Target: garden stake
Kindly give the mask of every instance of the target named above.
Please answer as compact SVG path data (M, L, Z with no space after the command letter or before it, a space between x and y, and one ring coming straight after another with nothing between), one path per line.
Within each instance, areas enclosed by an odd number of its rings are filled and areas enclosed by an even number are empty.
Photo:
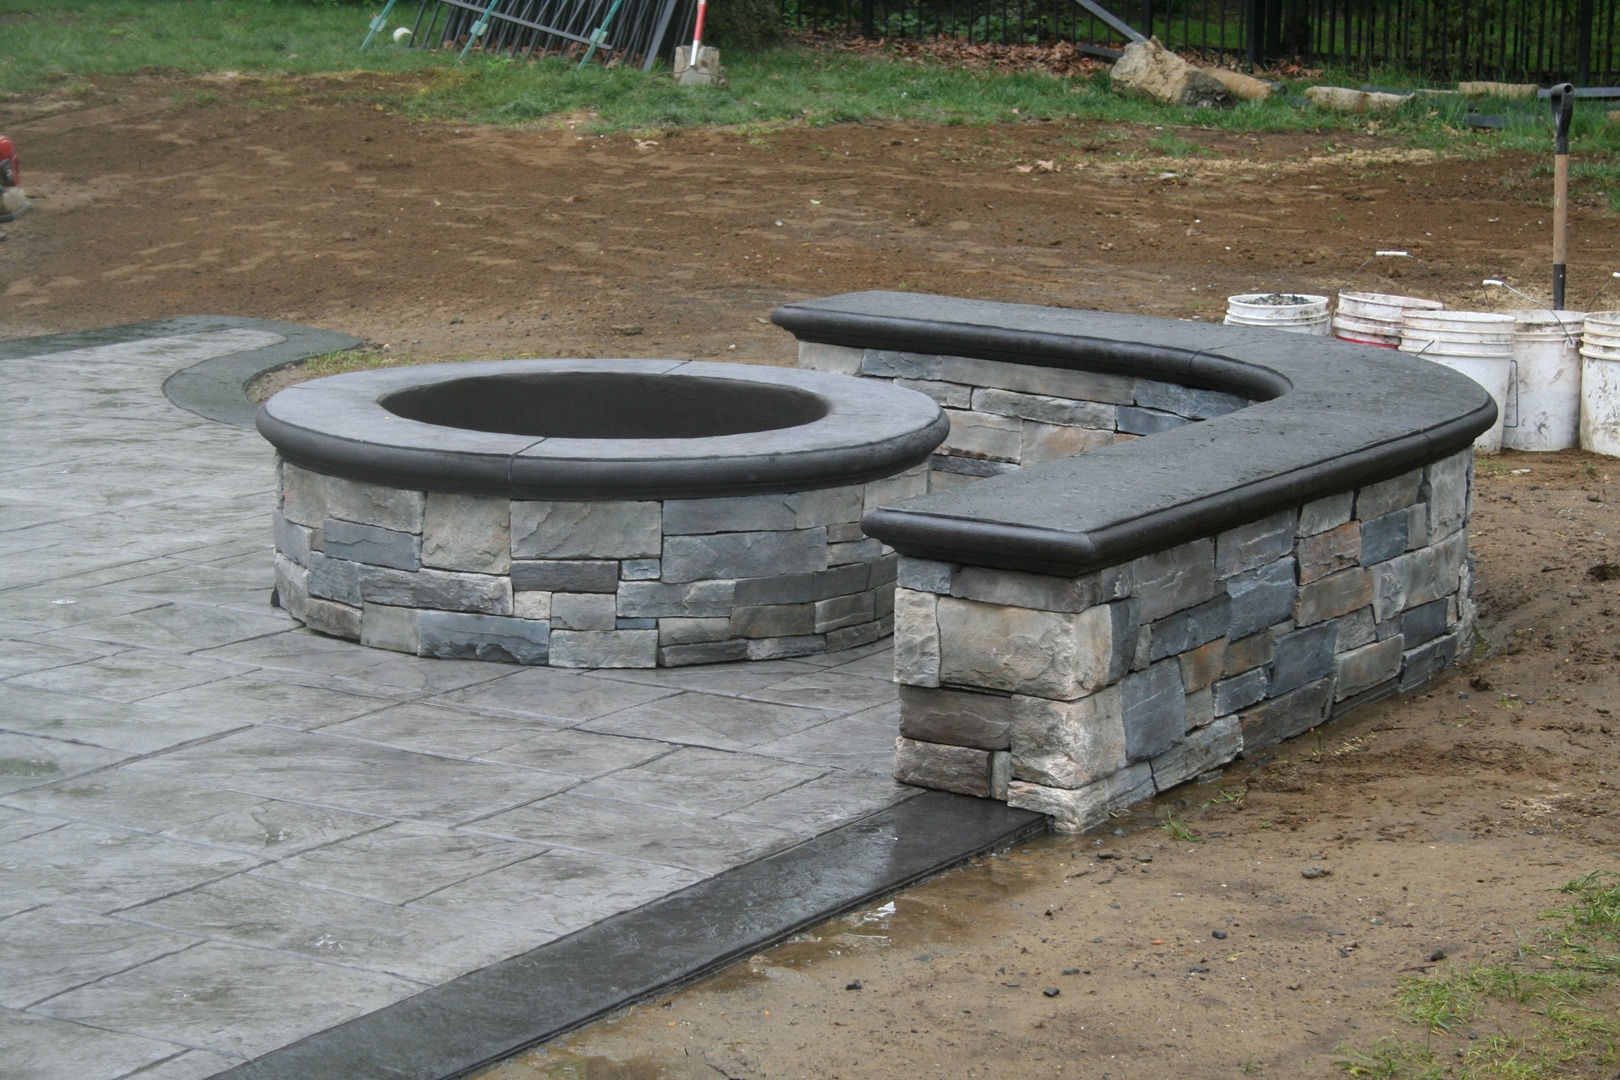
M384 28L388 15L397 0L388 0L381 13L371 20L369 31L360 47L361 52L367 48L378 31Z
M1574 104L1574 86L1565 82L1552 88L1550 96L1555 124L1554 216L1553 259L1553 308L1563 310L1565 293L1567 248L1569 130Z
M467 41L457 58L458 64L464 61L469 51L488 29L491 13L500 0L491 0L479 18L470 29Z
M583 70L591 60L597 48L606 42L608 31L619 8L622 0L614 0L602 23L590 36L590 45L582 60L576 68L576 72Z

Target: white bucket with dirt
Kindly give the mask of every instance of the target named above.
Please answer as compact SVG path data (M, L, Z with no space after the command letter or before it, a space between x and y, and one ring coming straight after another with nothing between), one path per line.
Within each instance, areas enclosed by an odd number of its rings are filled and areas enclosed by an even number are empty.
M1340 292L1333 320L1333 334L1343 340L1389 347L1399 347L1402 323L1407 312L1437 311L1445 309L1442 302L1416 297L1367 292Z
M1408 313L1403 322L1401 350L1441 364L1471 378L1488 392L1496 403L1498 416L1495 424L1475 440L1474 447L1485 454L1496 454L1502 449L1505 415L1509 403L1512 385L1514 319L1512 315L1474 312L1428 311Z
M1620 310L1587 314L1580 352L1582 356L1579 443L1582 448L1604 455L1620 457Z
M1329 297L1316 295L1271 293L1267 294L1242 294L1229 297L1224 324L1271 328L1287 332L1321 336L1328 335L1330 328Z
M1529 451L1550 451L1574 447L1578 441L1580 406L1581 364L1580 347L1584 313L1542 310L1509 311L1514 318L1513 357L1515 366L1513 400L1504 430L1503 445L1508 448Z

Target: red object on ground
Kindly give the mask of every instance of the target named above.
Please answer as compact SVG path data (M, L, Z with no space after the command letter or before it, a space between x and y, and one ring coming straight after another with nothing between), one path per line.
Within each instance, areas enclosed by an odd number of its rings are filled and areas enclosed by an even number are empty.
M6 136L0 134L0 187L16 186L20 183L15 148L13 142Z

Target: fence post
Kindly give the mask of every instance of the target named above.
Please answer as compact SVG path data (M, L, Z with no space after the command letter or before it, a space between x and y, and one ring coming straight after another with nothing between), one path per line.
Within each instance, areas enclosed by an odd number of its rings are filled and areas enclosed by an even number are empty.
M1263 0L1248 0L1247 9L1247 61L1252 70L1262 64L1264 49L1264 7Z
M1590 59L1592 44L1594 13L1593 0L1580 0L1577 17L1579 24L1577 35L1577 59L1575 81L1577 85L1586 85L1590 80Z

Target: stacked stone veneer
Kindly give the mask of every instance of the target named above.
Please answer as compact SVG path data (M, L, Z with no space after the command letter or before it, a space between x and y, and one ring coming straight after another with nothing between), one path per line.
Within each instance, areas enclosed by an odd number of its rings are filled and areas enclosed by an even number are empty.
M567 667L653 667L810 654L868 643L890 633L896 557L859 528L865 511L925 490L927 465L867 483L795 493L662 501L532 501L401 489L332 477L283 461L278 463L280 498L275 519L277 596L283 608L313 629L366 644L426 656L486 659Z
M1120 440L1141 437L1240 409L1251 402L1231 394L1128 376L965 357L855 348L806 342L800 346L800 365L817 370L882 379L931 396L951 420L950 433L931 459L929 490L997 475L1032 464L1076 454Z
M1359 704L1420 685L1470 647L1474 614L1466 539L1472 458L1466 450L1377 483L1331 495L1072 579L903 556L894 604L896 672L902 706L895 775L907 783L997 799L1051 815L1060 830L1079 831L1103 822L1109 813L1312 727ZM987 476L1232 411L1248 403L1232 395L1125 376L971 358L887 351L804 342L800 363L819 369L888 379L934 396L952 417L952 434L931 462L932 487Z

